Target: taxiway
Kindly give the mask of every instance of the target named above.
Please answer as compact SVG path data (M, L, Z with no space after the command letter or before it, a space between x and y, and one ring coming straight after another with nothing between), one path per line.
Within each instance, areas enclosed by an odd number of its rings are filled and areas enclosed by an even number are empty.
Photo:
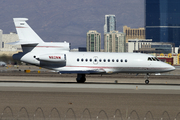
M60 117L63 119L73 119L80 120L83 115L86 119L90 119L90 115L92 120L97 120L97 115L99 119L114 119L114 114L119 117L115 119L120 119L121 117L125 120L129 119L144 119L146 116L146 119L152 119L152 116L149 114L145 115L149 110L152 114L154 119L179 119L180 105L180 81L178 75L151 76L149 85L144 85L144 76L137 76L124 74L105 76L87 76L87 83L81 84L76 84L75 79L76 75L61 75L54 73L25 73L21 71L17 72L7 72L0 72L0 112L1 110L0 117L4 119L8 118L29 120L30 119L51 119L56 119ZM116 110L120 110L122 115L115 113ZM84 109L89 111L85 111L83 114Z

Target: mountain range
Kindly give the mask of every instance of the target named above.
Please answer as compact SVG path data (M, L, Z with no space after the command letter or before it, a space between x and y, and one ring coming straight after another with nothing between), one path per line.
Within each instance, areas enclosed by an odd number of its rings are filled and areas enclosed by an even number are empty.
M9 32L16 32L12 18L23 17L30 19L27 22L37 33L44 41L51 42L61 42L66 41L71 43L71 48L86 47L86 33L90 30L96 30L101 33L102 39L102 47L103 45L103 41L104 19L105 15L110 14L114 14L116 17L116 27L119 32L123 32L123 26L126 25L133 28L144 27L144 0L15 0L17 1L11 0L0 0L0 29L2 29L4 34L9 34Z

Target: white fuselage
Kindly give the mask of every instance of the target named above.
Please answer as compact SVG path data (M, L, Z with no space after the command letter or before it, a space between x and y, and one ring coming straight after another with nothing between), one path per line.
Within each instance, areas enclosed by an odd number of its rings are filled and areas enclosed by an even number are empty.
M91 69L91 68L96 69L101 69L105 71L107 73L129 72L130 73L151 73L166 72L173 69L174 71L174 67L163 62L159 61L148 61L148 57L152 57L154 56L144 54L134 53L100 53L94 52L96 53L90 52L68 52L66 55L67 63L65 67L63 68L58 68L57 70L59 71L63 69L76 69L78 68L83 69L81 68L88 69L86 68Z
M157 73L170 71L175 69L174 67L170 65L160 61L154 60L156 61L148 61L148 58L154 58L154 56L146 54L134 53L114 53L94 52L71 52L66 51L58 53L59 52L52 53L52 54L47 52L49 54L47 54L49 61L48 60L44 61L39 60L32 56L38 56L42 54L46 54L46 52L40 53L38 54L34 52L30 52L24 55L20 60L28 63L43 67L57 71L61 72L62 71L79 71L98 70L101 74L102 72L107 73ZM57 62L51 61L51 55L56 56L56 53L58 57L59 54L64 54L65 56L65 61L63 62L61 61Z

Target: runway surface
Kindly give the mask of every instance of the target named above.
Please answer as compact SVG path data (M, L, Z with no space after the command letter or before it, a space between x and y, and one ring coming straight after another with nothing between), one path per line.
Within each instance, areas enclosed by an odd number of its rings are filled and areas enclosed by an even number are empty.
M0 91L13 91L40 92L73 92L94 93L130 93L157 94L180 94L180 86L178 85L136 85L116 84L88 84L66 83L27 83L15 82L17 83L9 82L11 83L5 82L7 83L1 82L0 85Z
M125 120L138 119L136 120L153 119L157 120L164 119L169 120L180 119L180 87L179 76L151 76L149 85L144 85L144 76L125 75L103 76L87 76L87 83L81 84L75 83L76 75L60 75L53 73L43 73L39 74L35 73L25 74L21 72L17 74L18 73L0 73L0 116L1 119L21 119L25 120L38 119L44 120L55 119L59 118L69 120L69 119L78 120L82 119L82 115L84 119L89 120L105 119L114 120L114 115L116 116L116 120L121 118L121 117ZM116 79L119 83L113 83Z

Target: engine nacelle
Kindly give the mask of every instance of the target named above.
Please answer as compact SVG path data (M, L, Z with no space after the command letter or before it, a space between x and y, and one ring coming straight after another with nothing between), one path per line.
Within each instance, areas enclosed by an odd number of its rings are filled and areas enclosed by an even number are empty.
M37 59L37 60L51 62L66 62L66 54L44 54L46 55L41 55L35 58Z

